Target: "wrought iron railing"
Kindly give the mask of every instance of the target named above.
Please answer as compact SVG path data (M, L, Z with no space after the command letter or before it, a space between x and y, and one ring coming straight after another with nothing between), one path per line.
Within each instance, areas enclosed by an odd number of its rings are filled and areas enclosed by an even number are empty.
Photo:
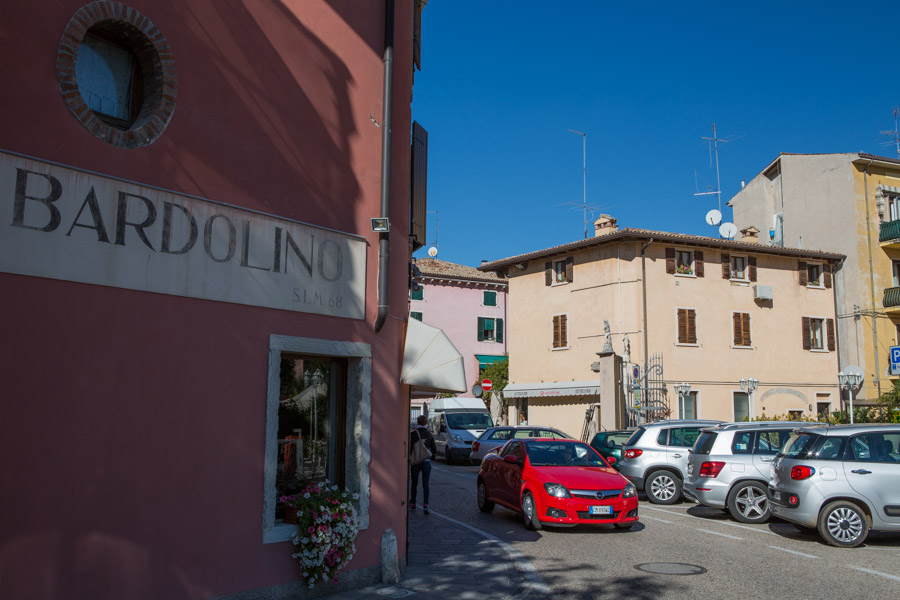
M884 222L880 224L879 238L879 242L882 242L894 240L900 240L900 220L896 220L894 221Z
M900 287L893 287L891 288L886 288L884 291L883 303L883 307L887 308L894 307L900 307Z

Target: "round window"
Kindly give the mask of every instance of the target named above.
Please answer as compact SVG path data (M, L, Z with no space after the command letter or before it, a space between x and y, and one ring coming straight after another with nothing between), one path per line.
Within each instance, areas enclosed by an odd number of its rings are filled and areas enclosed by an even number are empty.
M135 148L149 145L162 134L173 115L177 88L173 56L166 40L152 22L137 11L118 2L98 1L80 8L69 21L60 43L57 64L57 73L62 96L73 115L97 138L118 147Z

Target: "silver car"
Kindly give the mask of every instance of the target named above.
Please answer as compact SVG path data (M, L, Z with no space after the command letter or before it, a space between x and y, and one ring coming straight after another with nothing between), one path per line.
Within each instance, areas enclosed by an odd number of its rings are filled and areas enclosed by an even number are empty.
M900 424L859 424L855 425L828 425L799 428L775 458L769 488L772 514L794 524L802 530L817 531L828 544L840 547L854 547L864 542L870 530L900 531Z
M722 423L722 421L706 420L665 420L639 426L622 448L622 460L619 465L620 473L628 478L640 490L644 490L649 500L657 504L673 504L681 498L687 464L688 452L699 436L702 429Z
M504 445L509 439L518 438L539 438L562 439L573 439L570 435L553 428L538 426L496 426L487 429L473 442L469 460L474 464L479 464L487 453Z
M768 484L775 455L786 444L794 429L810 423L782 422L749 422L725 424L703 430L690 452L683 492L687 498L703 505L727 510L736 520L746 523L762 523L767 521L770 515L768 491Z

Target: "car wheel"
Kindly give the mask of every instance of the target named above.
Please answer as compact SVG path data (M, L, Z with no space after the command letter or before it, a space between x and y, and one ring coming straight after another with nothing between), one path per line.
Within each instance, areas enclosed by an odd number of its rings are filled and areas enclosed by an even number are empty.
M680 479L672 473L668 471L657 471L649 477L645 485L645 490L649 500L653 503L666 505L675 503L680 498L682 489L682 483Z
M539 531L543 528L537 516L537 509L535 501L531 493L529 492L525 492L522 498L522 509L524 522L526 529Z
M731 515L737 520L744 523L765 523L769 518L770 514L768 493L761 483L753 481L748 481L739 484L733 489L728 499L728 509Z
M827 504L820 514L818 524L818 532L828 544L839 547L851 548L859 545L866 539L868 532L868 526L866 514L856 504L846 501L837 501Z
M486 486L483 481L479 480L477 486L477 499L478 507L481 512L488 513L492 512L495 506L494 502L488 499Z

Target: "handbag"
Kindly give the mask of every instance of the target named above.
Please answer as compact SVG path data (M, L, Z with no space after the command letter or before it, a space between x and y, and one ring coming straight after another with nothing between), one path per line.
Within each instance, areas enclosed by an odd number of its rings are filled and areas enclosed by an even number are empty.
M425 439L422 437L420 432L416 431L418 439L413 445L412 449L410 462L413 466L421 463L428 459L432 458L432 453L425 444Z

